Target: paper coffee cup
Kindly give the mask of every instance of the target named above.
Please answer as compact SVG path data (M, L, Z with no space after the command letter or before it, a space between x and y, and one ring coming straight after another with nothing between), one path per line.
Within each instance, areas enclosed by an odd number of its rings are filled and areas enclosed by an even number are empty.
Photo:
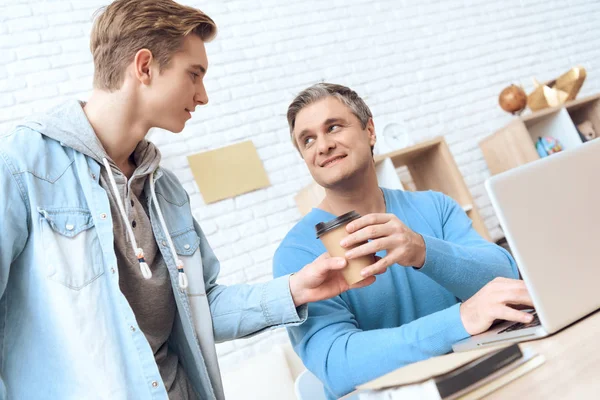
M345 253L352 248L362 245L363 243L357 244L349 248L345 248L340 245L341 240L349 235L345 228L348 223L361 217L356 211L351 211L336 218L330 221L318 223L315 227L317 235L317 238L321 240L331 257L340 257L345 258ZM345 268L341 271L347 283L351 285L365 279L360 273L363 268L372 265L375 260L373 255L368 255L357 258L348 260Z

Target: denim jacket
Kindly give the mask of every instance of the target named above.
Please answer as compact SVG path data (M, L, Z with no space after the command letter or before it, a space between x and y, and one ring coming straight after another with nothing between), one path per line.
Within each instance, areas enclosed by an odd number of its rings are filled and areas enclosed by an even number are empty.
M0 399L168 399L150 346L137 325L135 316L119 287L119 276L113 244L113 227L108 196L99 184L100 164L91 158L45 135L44 125L18 126L14 131L0 138ZM198 395L203 399L224 399L214 342L250 336L270 328L299 324L306 319L306 306L295 308L290 292L288 276L260 284L224 286L216 283L220 265L198 224L192 216L188 195L172 172L159 167L154 174L156 196L169 231L162 230L150 192L146 195L154 236L169 270L178 310L168 344L176 353ZM178 287L176 262L165 243L167 233L171 237L179 258L185 263L189 286L184 290ZM151 191L147 184L143 191Z

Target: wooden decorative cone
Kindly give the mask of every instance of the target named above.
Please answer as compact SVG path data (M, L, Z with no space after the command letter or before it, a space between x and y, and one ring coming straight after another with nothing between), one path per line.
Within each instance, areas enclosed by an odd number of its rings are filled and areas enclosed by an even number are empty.
M582 86L584 81L586 77L586 70L582 67L578 66L573 68L566 73L557 78L554 87L556 89L567 93L567 97L566 101L574 100Z

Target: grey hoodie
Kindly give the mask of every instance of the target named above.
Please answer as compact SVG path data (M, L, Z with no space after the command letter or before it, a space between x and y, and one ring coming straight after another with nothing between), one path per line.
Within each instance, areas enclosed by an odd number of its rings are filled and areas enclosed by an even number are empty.
M148 183L148 178L158 167L161 156L155 145L146 140L139 142L132 155L136 168L129 181L107 154L89 122L83 110L84 103L74 100L63 104L46 114L30 120L29 124L44 126L43 134L96 160L101 166L100 184L106 191L110 202L115 242L114 247L118 263L120 289L129 303L143 332L151 347L170 399L194 399L198 397L189 382L176 354L167 345L177 310L168 271L153 235L147 207L148 202L144 195L144 186ZM115 194L111 188L108 172L103 163L103 158L108 159L122 201L139 247L143 248L145 259L152 272L152 278L147 280L141 274L138 260L134 253L118 208Z

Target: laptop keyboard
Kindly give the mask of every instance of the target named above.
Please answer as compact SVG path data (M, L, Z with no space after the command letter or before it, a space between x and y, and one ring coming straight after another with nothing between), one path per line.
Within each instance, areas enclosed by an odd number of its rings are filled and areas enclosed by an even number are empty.
M530 323L515 323L502 330L498 332L498 334L506 332L509 332L523 329L537 326L541 325L538 317L537 312L535 312L531 314L535 317L534 318Z

